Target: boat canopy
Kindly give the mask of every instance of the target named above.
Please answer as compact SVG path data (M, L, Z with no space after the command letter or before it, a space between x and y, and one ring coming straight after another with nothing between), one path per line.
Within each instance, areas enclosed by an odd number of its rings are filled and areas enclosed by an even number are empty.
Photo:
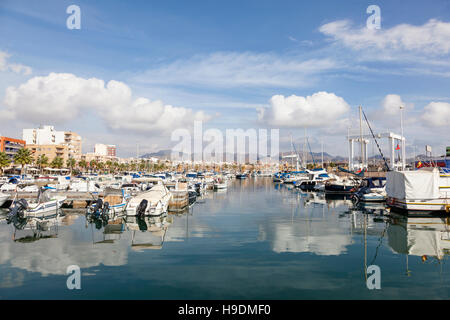
M415 171L389 171L386 175L386 189L388 197L400 199L434 199L439 198L439 190L440 178L439 169L435 168L425 168Z

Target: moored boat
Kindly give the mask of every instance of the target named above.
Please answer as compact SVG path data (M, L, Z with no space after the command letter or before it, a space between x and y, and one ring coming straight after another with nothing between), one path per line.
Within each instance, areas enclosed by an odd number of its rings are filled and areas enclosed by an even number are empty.
M395 211L405 212L438 213L450 213L450 175L443 170L435 167L425 167L418 170L412 171L392 171L387 173L386 192L387 190L387 205Z
M168 211L168 206L172 195L166 187L162 184L157 184L147 191L143 192L132 198L131 198L126 207L126 215L131 216L158 216Z

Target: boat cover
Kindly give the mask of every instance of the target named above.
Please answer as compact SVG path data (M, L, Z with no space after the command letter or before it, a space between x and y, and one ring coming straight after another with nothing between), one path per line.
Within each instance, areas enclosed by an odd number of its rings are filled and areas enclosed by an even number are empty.
M387 180L386 185L386 189L388 197L400 199L435 199L440 197L439 189L440 177L439 170L436 168L424 168L416 171L393 171L387 172L386 176Z

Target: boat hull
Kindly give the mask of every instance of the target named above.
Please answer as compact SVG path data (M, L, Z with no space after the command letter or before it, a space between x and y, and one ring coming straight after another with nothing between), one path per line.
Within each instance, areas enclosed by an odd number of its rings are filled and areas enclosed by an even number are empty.
M418 200L404 199L399 199L391 197L388 197L386 201L388 206L392 209L400 212L404 212L441 213L450 213L450 199L422 199Z

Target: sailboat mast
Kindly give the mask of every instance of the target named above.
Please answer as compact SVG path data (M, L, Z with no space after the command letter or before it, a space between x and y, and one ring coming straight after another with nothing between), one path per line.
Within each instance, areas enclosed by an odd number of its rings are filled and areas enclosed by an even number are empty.
M361 154L361 169L365 168L364 167L365 162L364 151L363 133L362 124L362 106L359 106L359 110L360 124L360 136Z
M306 130L307 130L305 126L304 131L304 146L303 151L304 149L304 155L305 169L307 169L307 153L306 149L307 145L307 134Z
M322 137L321 146L321 156L322 168L324 168L324 160L323 155L324 157L323 144L323 139Z

